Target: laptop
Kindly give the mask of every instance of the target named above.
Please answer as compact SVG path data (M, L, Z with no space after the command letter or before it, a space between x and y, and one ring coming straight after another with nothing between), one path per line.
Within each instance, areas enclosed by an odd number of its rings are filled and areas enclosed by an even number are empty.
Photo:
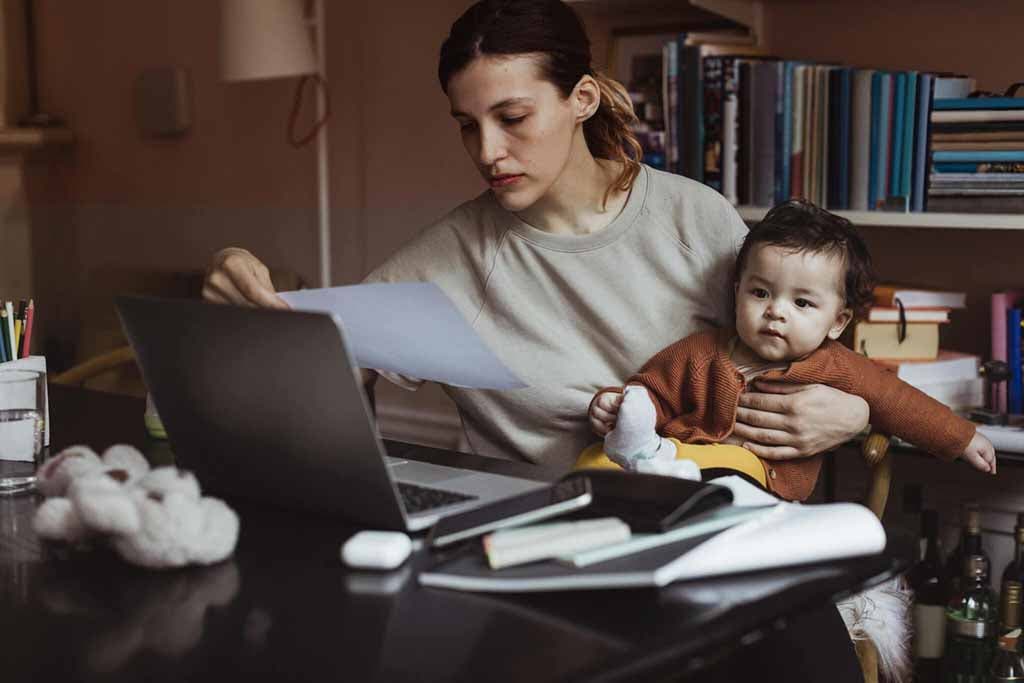
M387 456L339 320L330 314L237 307L202 302L125 296L116 298L116 307L168 436L178 465L194 471L206 492L337 515L379 529L424 530L441 518L547 485L541 482Z

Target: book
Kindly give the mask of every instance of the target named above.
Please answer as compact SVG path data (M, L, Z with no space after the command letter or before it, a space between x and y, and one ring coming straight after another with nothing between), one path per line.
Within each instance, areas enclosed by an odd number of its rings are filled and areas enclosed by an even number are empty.
M1007 360L1011 376L1007 382L1007 410L1011 413L1021 413L1024 409L1024 382L1022 376L1022 332L1021 328L1022 322L1022 308L1014 307L1007 310Z
M967 98L969 94L976 89L975 79L964 75L943 73L935 75L935 99L960 99Z
M992 130L988 131L934 133L932 136L934 142L972 142L1015 141L1020 142L1024 141L1024 130Z
M944 97L936 100L934 107L936 111L959 110L981 110L1024 109L1024 98L1016 97L980 97L948 98Z
M906 129L904 124L907 95L907 88L908 74L904 72L897 72L893 77L893 92L892 131L890 139L890 156L889 170L890 184L886 197L893 196L899 196L903 193L901 187L904 139Z
M995 140L993 141L937 141L932 144L933 149L937 151L1013 151L1017 152L1024 151L1024 140Z
M933 360L916 361L910 360L873 359L882 367L896 374L898 378L912 385L916 385L922 383L974 378L979 376L980 358L976 355L940 349L938 356Z
M990 360L1008 362L1007 345L1007 313L1010 309L1020 305L1024 300L1024 289L1016 289L994 292L990 297ZM1002 413L1007 412L1007 382L994 384L990 400L992 409Z
M905 308L964 308L966 303L966 293L905 286L894 284L879 284L874 289L874 305L885 307L898 307L897 300Z
M897 323L885 323L857 322L854 328L854 351L872 358L905 359L933 359L937 357L939 348L938 323L909 323L904 326Z
M488 564L493 569L499 569L602 547L618 545L629 539L631 535L630 526L615 517L562 522L545 523L496 531L483 537L483 545Z
M869 209L868 196L869 171L868 171L871 129L871 83L874 70L856 70L853 77L850 143L851 152L850 185L850 209L863 211Z
M917 116L915 126L913 160L910 194L910 210L918 212L924 211L927 203L927 195L929 172L928 165L931 135L930 134L930 113L933 100L934 78L933 74L923 73L920 77L918 88Z
M909 210L912 191L912 184L915 141L915 129L917 121L917 92L919 76L916 72L907 72L906 77L905 102L903 111L904 115L902 123L904 131L902 148L899 152L902 157L900 164L899 189L895 194L903 198Z
M954 151L937 151L933 153L933 159L935 163L978 162L1001 162L1020 163L1024 162L1024 152L1018 151L966 150L958 150Z
M985 436L990 440L997 451L1016 453L1024 453L1024 420L1019 416L1011 416L1008 425L997 425L977 424L977 431Z
M774 204L775 190L775 151L776 121L775 104L778 94L777 63L769 61L762 61L754 64L751 72L753 80L751 92L753 112L753 203L758 206L770 206Z
M465 553L444 559L419 574L420 585L468 591L509 592L553 591L665 586L675 581L732 574L875 554L885 549L886 535L881 523L866 507L852 503L835 503L808 505L781 502L723 531L712 532L578 568L553 560L494 571L488 567L481 553Z
M1024 196L984 196L976 197L954 196L939 196L929 195L927 211L936 212L963 213L981 213L1014 214L1024 213Z
M981 377L973 377L942 381L916 382L911 385L955 411L962 412L985 405L985 380Z
M981 109L973 110L932 111L931 121L938 124L949 123L988 123L1019 122L1024 121L1024 109L1007 110L1003 109Z
M916 308L914 309L903 309L902 319L910 323L918 322L945 323L949 321L950 308ZM868 311L867 322L899 322L901 318L900 309L896 307L888 307L872 306Z

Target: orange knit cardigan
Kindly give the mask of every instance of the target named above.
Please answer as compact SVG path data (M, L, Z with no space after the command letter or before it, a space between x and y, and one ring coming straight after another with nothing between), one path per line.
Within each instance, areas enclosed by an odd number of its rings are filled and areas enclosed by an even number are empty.
M657 413L656 427L659 434L693 444L721 442L730 435L734 427L740 394L745 390L746 382L729 357L730 340L736 336L734 330L710 330L691 335L670 345L652 357L628 383L642 385L647 389ZM949 408L902 381L892 372L832 340L827 340L820 348L805 358L791 363L788 369L767 372L758 379L773 379L802 384L821 383L863 398L869 405L872 430L901 438L945 460L951 460L961 455L975 433L975 425L953 413ZM784 461L764 461L770 490L788 500L803 500L813 492L821 466L820 455Z

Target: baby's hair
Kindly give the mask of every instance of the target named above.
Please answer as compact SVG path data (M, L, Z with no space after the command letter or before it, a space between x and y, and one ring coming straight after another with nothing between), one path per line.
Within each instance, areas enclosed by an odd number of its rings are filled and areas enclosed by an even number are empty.
M798 253L818 253L840 257L845 267L844 290L845 303L860 319L873 301L873 290L876 280L867 246L850 221L820 208L805 200L790 200L774 206L757 225L750 230L737 256L734 277L737 283L742 276L750 250L758 244L777 246Z

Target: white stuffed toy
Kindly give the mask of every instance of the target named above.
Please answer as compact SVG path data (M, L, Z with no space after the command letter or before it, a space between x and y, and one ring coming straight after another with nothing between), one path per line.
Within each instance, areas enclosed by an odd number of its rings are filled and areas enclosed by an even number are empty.
M131 446L115 445L105 451L102 458L86 446L72 446L45 463L37 474L37 488L47 498L36 511L33 528L42 539L77 544L103 541L128 562L150 568L180 567L189 564L209 565L223 560L233 552L237 540L239 525L238 516L221 500L201 496L199 484L191 473L172 467L151 468L141 453Z

